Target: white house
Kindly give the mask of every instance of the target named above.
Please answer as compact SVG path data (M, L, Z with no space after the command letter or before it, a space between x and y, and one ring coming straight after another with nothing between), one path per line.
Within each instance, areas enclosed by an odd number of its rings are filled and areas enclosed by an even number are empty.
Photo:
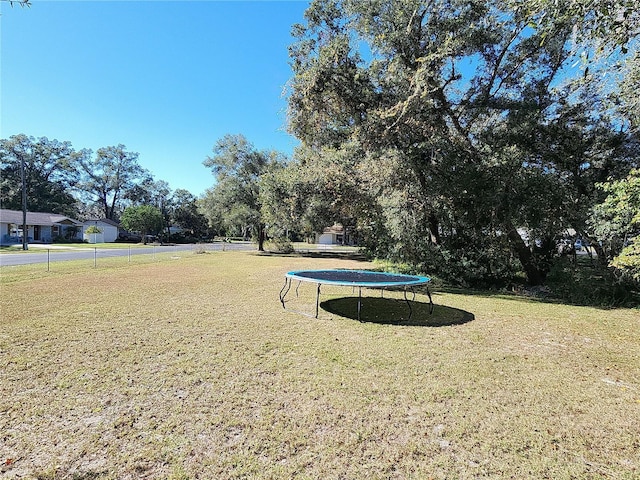
M119 233L119 225L117 222L107 219L91 219L83 222L83 238L89 243L109 243L114 242L118 239ZM86 233L90 227L96 227L101 233Z
M82 233L82 223L76 220L66 216L52 213L36 212L27 212L26 218L27 238L29 242L42 243L50 243L57 238L63 238L69 240L80 240ZM22 243L23 227L23 212L14 210L0 209L0 244Z
M354 245L355 243L354 239L349 233L348 229L344 229L343 225L337 223L332 226L325 228L321 234L316 234L316 243L323 245Z

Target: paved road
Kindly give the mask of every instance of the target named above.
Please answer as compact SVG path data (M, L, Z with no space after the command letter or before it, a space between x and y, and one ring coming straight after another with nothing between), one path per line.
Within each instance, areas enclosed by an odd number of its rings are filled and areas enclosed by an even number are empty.
M98 258L121 257L130 255L151 255L155 254L193 251L197 248L203 248L209 251L236 250L252 250L257 247L250 242L238 242L236 243L228 243L198 244L164 245L113 249L95 248L88 246L84 248L67 248L54 245L30 245L30 252L6 253L0 254L0 266L11 266L73 260L81 260Z

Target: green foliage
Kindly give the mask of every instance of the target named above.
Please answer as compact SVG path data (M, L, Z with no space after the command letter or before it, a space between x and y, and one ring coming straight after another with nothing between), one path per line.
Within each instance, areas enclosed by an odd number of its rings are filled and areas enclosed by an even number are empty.
M205 166L210 168L216 179L216 185L207 191L200 204L200 209L214 227L219 224L227 235L240 235L247 240L252 236L258 240L258 249L262 251L265 238L265 222L261 210L261 178L271 170L278 168L284 161L281 155L276 152L257 151L243 135L227 135L216 143L213 149L214 155L203 162Z
M461 283L504 283L524 273L529 283L541 284L554 262L555 243L569 227L587 238L589 209L603 197L594 185L609 178L622 178L637 161L637 144L626 124L610 117L607 99L616 97L610 87L605 98L595 75L570 67L580 59L575 42L582 42L586 49L613 27L598 8L594 12L583 2L562 3L541 1L526 6L519 2L416 1L326 1L313 2L306 13L307 24L293 27L297 42L290 48L294 73L289 96L290 130L303 142L296 154L298 164L287 172L294 197L287 205L284 221L296 216L303 224L317 217L356 226L363 244L380 257L430 267ZM635 47L627 41L635 30L626 26L631 15L614 44ZM576 36L575 23L589 19L589 34ZM612 65L623 57L609 57Z
M602 183L598 185L602 190L608 193L608 195L604 202L595 208L595 214L603 217L596 227L598 232L621 235L635 234L640 232L640 169L634 169L623 179L606 183Z
M640 284L640 242L637 237L635 239L630 241L629 245L623 248L621 252L611 263L611 265L622 271L624 275L628 275L638 284Z
M267 250L283 254L289 254L294 252L294 248L291 242L285 238L279 237L268 241L266 246Z
M75 218L99 216L109 218L118 217L127 205L153 205L161 211L166 225L178 224L196 238L206 237L209 227L205 218L198 210L197 199L185 190L178 190L172 193L168 183L161 180L154 180L150 174L137 163L138 154L126 151L123 145L99 149L95 157L91 159L91 151L84 149L77 152L68 141L49 140L45 137L35 138L21 134L0 140L0 205L4 208L17 210L22 209L21 167L24 163L27 200L27 210L58 213Z
M75 198L69 193L77 178L77 173L72 165L79 158L86 155L86 151L76 152L69 142L61 142L43 137L37 139L21 134L0 141L0 204L2 208L18 210L22 209L21 163L24 162L27 203L27 210L34 211L52 212L74 217L78 216L78 206Z
M94 225L90 225L85 231L86 234L97 234L102 233L102 230L96 226Z
M638 25L640 21L640 15L636 0L620 0L595 2L591 0L531 0L525 3L513 0L514 7L530 17L533 22L543 29L548 22L548 16L579 26L574 33L576 42L593 43L594 39L598 41L598 50L594 53L603 53L606 49L613 50L619 48L623 52L628 51L629 44L638 33Z
M594 207L591 222L598 240L602 242L612 266L618 268L622 274L631 276L636 282L640 282L640 220L640 169L634 169L625 179L598 184L600 188L608 194L604 202Z
M173 197L168 183L163 180L155 180L146 172L139 183L135 183L125 191L124 196L125 200L131 205L151 205L156 207L162 213L164 224L167 228L172 225L172 218L171 216L173 204Z
M100 217L110 218L119 217L126 206L148 205L156 207L162 213L163 221L166 226L178 225L186 232L179 237L180 241L199 240L209 235L208 221L199 211L197 198L185 190L178 190L172 193L168 183L161 180L154 180L150 174L137 163L138 154L126 151L123 145L100 149L92 160L90 150L75 151L70 142L61 142L43 137L37 139L21 134L0 140L0 204L2 208L18 210L22 209L22 189L21 168L24 163L27 206L28 211L59 213L73 218Z
M123 202L127 195L132 193L140 184L149 179L150 174L138 164L138 153L126 151L126 147L122 144L98 149L94 158L90 159L88 154L76 159L75 166L80 172L80 180L75 186L87 199L87 203L94 203L98 205L104 218L114 220L121 212Z
M547 283L549 288L548 295L552 297L574 305L586 305L608 307L638 306L638 294L633 292L637 287L626 279L620 279L612 276L606 268L580 260L577 264L564 259L555 263L549 275Z
M640 85L640 51L636 51L635 55L627 62L624 69L620 95L621 99L619 110L624 117L628 118L630 124L630 128L637 136L640 132L640 96L638 96L638 85Z
M288 233L295 232L304 237L312 237L314 233L336 222L349 226L354 226L359 212L374 204L374 200L360 187L363 180L362 173L358 167L361 151L347 148L338 149L324 148L320 150L306 148L296 151L296 161L290 163L283 168L276 169L264 176L261 182L261 195L262 211L271 235L277 237L286 237Z
M187 236L191 238L201 239L207 237L209 233L208 223L206 218L199 210L197 198L185 189L179 189L175 191L171 201L170 216L171 222L181 227L184 231L188 232Z
M147 205L132 206L125 209L120 220L121 225L127 230L135 232L139 232L143 235L143 239L148 234L157 234L163 229L163 216L159 209L153 206Z

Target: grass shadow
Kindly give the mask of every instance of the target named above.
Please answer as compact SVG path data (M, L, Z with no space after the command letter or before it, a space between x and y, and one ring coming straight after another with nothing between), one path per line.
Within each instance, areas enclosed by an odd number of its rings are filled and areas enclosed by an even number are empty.
M296 251L289 253L285 253L266 251L253 253L256 255L263 256L284 257L297 258L295 257L306 258L331 258L345 260L368 261L364 254L357 252L345 252L326 250L328 251Z
M410 319L408 318L410 312L406 302L402 299L371 297L363 297L361 304L360 322L407 326L439 327L465 324L475 319L474 313L446 306L434 305L433 313L429 314L430 306L428 302L416 301L411 301L412 314ZM358 319L357 307L358 299L354 297L342 297L322 301L319 306L329 313L356 320Z
M589 285L570 287L575 289L582 288L584 292L580 295L574 293L569 299L556 295L543 288L539 289L533 288L528 289L522 288L510 291L500 290L477 289L440 285L437 293L443 293L490 298L535 304L548 304L591 307L602 310L609 310L635 308L640 308L640 292L634 291L625 291L617 297L610 296L617 292L613 289L607 293L595 286Z

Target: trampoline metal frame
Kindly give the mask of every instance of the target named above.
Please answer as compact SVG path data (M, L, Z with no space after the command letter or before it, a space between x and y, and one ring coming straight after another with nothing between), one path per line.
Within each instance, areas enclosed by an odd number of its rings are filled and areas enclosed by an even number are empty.
M314 318L318 318L319 310L319 301L321 290L321 285L329 285L358 287L357 319L361 322L362 298L362 288L375 289L380 289L383 297L386 289L402 289L404 299L409 309L409 315L407 321L411 319L413 311L407 293L408 289L412 295L411 301L415 301L416 295L413 286L426 285L426 293L429 299L430 308L428 313L433 314L434 306L428 284L431 278L410 275L390 274L365 270L319 270L292 271L285 274L285 282L279 294L283 309L287 310L285 299L291 288L292 280L299 280L295 290L297 298L301 282L317 283L315 313ZM381 276L400 277L407 279L402 281L370 281L362 280L358 281L338 280L332 280L312 277L315 272L333 272L359 275L361 277L374 276L378 278ZM303 312L294 312L307 316L312 316Z

